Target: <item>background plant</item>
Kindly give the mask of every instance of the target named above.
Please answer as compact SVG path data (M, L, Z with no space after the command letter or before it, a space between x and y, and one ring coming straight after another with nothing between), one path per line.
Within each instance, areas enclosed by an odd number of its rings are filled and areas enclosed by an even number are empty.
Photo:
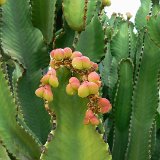
M45 159L52 159L52 156L59 156L54 159L74 159L75 157L74 149L79 147L75 147L72 142L66 150L66 144L74 137L73 134L77 129L75 124L69 126L66 137L63 137L62 132L56 135L65 140L65 143L57 144L56 147L53 144L54 140L53 136L55 127L54 121L45 109L44 102L35 96L35 91L38 87L42 74L46 73L47 67L49 63L49 53L52 49L69 47L82 53L93 61L99 63L99 72L101 73L103 84L102 93L103 97L109 98L113 105L113 110L111 114L107 114L102 118L105 129L104 138L109 144L113 159L140 160L146 160L150 159L157 160L160 158L159 148L159 138L160 117L158 108L159 104L159 48L159 0L141 0L141 5L136 16L135 25L129 21L129 15L126 21L121 14L115 14L109 19L104 12L101 0L89 1L77 0L63 0L63 13L62 10L62 1L58 0L48 0L44 1L40 0L13 0L8 0L5 4L1 6L1 52L0 87L2 92L0 92L0 139L2 143L0 155L6 158L2 159L39 159L40 155ZM60 93L62 98L66 92L55 92L56 106L64 106L63 102L58 98ZM94 157L93 151L88 148L80 151L82 152L75 158L84 159L81 155L85 153ZM99 133L104 134L103 126L99 125L97 129ZM70 157L63 157L61 150L65 151L68 152ZM70 106L74 102L67 98L64 102ZM86 134L76 139L82 141ZM82 102L77 100L76 106L79 106ZM61 83L68 83L64 77ZM60 148L57 153L55 148ZM97 134L94 130L91 134ZM137 33L133 32L136 27ZM43 153L41 154L40 148L42 148ZM50 142L48 146L47 137ZM78 111L73 111L75 115ZM107 159L107 151L106 157L101 159ZM45 147L41 146L46 143ZM95 141L90 142L95 144ZM64 89L66 87L60 86Z

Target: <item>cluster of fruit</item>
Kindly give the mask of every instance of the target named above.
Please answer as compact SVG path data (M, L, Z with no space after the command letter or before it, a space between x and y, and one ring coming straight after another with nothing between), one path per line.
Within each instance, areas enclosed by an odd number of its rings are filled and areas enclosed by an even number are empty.
M66 93L69 95L73 95L78 94L79 97L84 98L88 98L89 100L87 107L88 107L86 113L84 121L85 125L90 123L94 125L98 125L99 124L99 120L96 115L96 114L101 113L106 113L111 109L111 105L109 101L105 98L103 98L99 97L99 90L101 86L101 82L100 77L96 70L98 70L98 65L90 60L88 57L84 56L83 55L82 53L77 51L73 52L72 51L69 47L62 49L56 49L50 52L51 59L50 64L51 69L42 77L40 86L35 92L37 96L42 98L50 102L51 101L53 100L53 95L51 87L58 87L59 83L58 79L56 75L56 70L63 66L64 67L68 68L71 72L75 74L76 76L70 78L69 81L68 85L66 87Z

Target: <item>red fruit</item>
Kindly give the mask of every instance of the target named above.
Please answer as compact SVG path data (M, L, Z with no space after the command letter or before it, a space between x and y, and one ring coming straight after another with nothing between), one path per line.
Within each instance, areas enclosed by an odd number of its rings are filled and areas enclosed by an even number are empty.
M66 59L71 57L72 55L72 51L69 47L65 47L67 48L64 48L64 58Z
M99 123L99 119L95 116L90 119L90 123L93 125L98 125Z
M86 114L84 120L84 124L89 124L89 122L94 125L98 125L99 124L99 120L98 119L94 114L92 110L88 109L86 112Z
M82 53L77 51L76 51L72 53L71 59L74 59L76 57L81 57L82 55Z
M98 105L100 108L100 112L103 113L107 113L112 107L109 101L105 98L100 98L98 101Z
M71 85L74 90L78 90L78 89L80 85L80 81L75 77L71 77L69 80L70 85Z

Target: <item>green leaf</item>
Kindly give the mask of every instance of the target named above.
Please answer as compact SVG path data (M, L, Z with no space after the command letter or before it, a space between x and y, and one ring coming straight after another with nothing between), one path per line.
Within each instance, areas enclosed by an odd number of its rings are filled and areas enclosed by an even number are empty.
M17 85L18 89L16 91L19 96L18 98L20 102L26 123L33 132L37 135L40 140L44 143L50 130L50 126L49 117L45 110L41 101L36 97L34 93L36 88L38 88L40 78L42 74L40 69L43 68L49 63L49 55L46 47L43 41L43 37L40 31L32 26L30 14L30 6L28 0L20 0L22 1L16 0L7 0L6 4L2 6L2 25L1 34L2 48L5 54L9 56L12 59L16 61L20 68L24 70L22 79L17 79L18 84Z
M101 24L99 19L97 15L95 15L91 22L86 28L86 30L81 33L79 39L78 44L77 42L76 50L81 51L84 55L89 57L92 61L97 62L99 62L104 55L105 55L104 50L104 32Z
M125 159L125 153L127 148L128 140L129 125L131 113L131 103L133 87L133 65L131 59L124 59L120 62L119 67L119 77L117 85L113 107L114 125L114 135L113 146L112 150L113 160L120 160Z
M151 135L151 130L155 120L155 117L158 105L158 86L157 81L158 77L158 73L160 65L160 56L159 52L160 52L159 48L150 40L148 34L145 35L144 44L144 49L142 55L141 53L140 62L141 62L136 72L135 84L133 93L132 104L133 105L132 110L132 114L129 137L130 141L128 146L126 159L129 160L134 160L132 159L141 160L149 160L151 155L150 156L151 150L150 145Z
M101 136L95 131L95 127L91 125L84 125L83 121L84 119L85 113L87 109L87 104L88 100L85 98L81 98L76 95L75 96L71 96L67 95L65 89L69 79L71 77L71 73L68 70L64 69L60 69L57 74L60 81L60 85L57 89L53 89L54 96L54 100L50 107L51 107L52 112L54 110L56 114L57 118L57 128L56 128L53 140L45 145L46 149L45 153L41 156L41 159L48 160L111 160L111 157L108 152L108 145L104 143Z
M16 105L15 105L13 97L11 95L8 84L8 80L7 82L6 77L3 73L2 70L2 63L0 63L0 90L1 88L0 97L0 140L4 141L3 142L3 143L9 152L19 159L34 160L38 160L40 155L40 146L38 145L30 134L30 133L26 131L21 127L17 124L15 114L16 116Z
M54 33L53 34L54 30L55 20L56 12L55 14L56 8L56 4L57 0L31 0L32 14L32 21L35 27L39 28L43 34L45 42L46 41L49 45L52 41L53 37Z

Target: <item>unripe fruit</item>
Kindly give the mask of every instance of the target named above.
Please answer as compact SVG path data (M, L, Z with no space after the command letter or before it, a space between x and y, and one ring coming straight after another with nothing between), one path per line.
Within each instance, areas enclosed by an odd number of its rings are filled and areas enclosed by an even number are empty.
M54 75L50 75L49 82L49 83L51 86L56 88L57 86L58 88L59 83L58 78Z
M92 66L92 64L89 58L85 56L83 56L81 57L83 69L90 69Z
M60 61L64 59L64 50L62 49L56 49L54 50L50 53L51 57L58 61Z
M99 90L99 87L96 83L92 82L88 82L89 94L97 94Z
M53 101L53 95L51 91L45 90L43 96L44 99L50 102Z
M50 75L46 74L47 75L44 75L40 81L40 82L44 84L48 84L49 82Z
M77 57L72 60L72 64L73 68L80 70L84 69L83 68L83 66L82 62L81 57Z
M6 3L6 0L0 0L0 5L2 5Z
M50 102L53 101L53 96L51 88L49 85L45 85L44 88L43 98L48 101Z
M66 59L71 57L72 55L72 51L69 47L65 47L67 48L64 48L64 58Z
M35 92L36 96L41 97L39 98L43 98L44 88L45 87L42 87L38 88Z
M88 96L90 94L89 89L87 83L88 82L83 82L78 89L78 93L79 97L84 98Z
M81 57L82 55L82 53L77 51L76 51L72 53L71 59L74 59L76 57Z
M78 90L78 89L80 85L80 81L75 77L71 77L69 80L70 85L71 85L74 90Z
M105 6L110 6L111 5L111 1L109 0L102 0L102 5Z
M66 87L66 93L69 95L75 95L76 93L76 89L75 91L69 83Z

